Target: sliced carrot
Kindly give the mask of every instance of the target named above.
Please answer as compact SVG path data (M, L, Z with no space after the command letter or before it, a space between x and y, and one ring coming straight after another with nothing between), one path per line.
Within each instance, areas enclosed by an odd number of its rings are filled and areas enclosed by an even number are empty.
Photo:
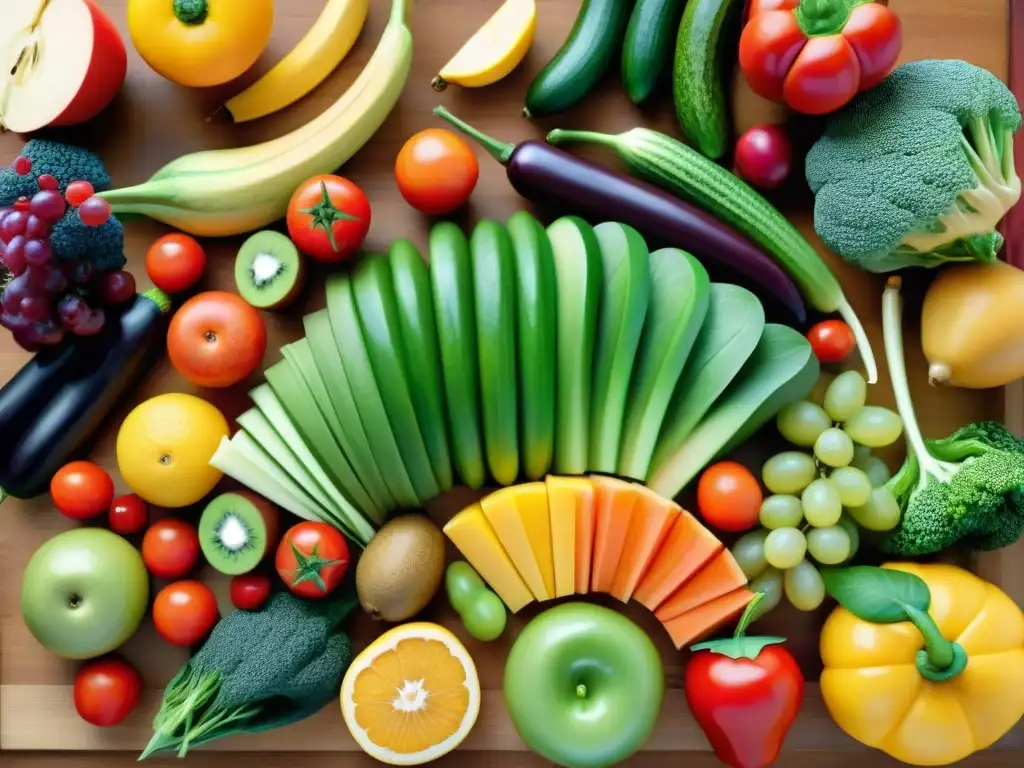
M575 542L575 594L587 594L590 590L590 579L595 533L596 504L597 492L590 478L583 478L590 487L590 493L578 496L576 511Z
M656 617L663 622L686 613L747 584L747 579L729 550L723 549L695 575L664 602L655 612Z
M737 617L754 598L754 593L745 587L741 587L687 612L662 623L669 634L676 648L680 650L684 647L703 639Z
M639 495L633 510L629 529L615 575L610 593L623 602L628 602L641 579L653 562L659 547L665 539L682 510L678 505L644 486L633 484Z
M723 548L722 543L705 527L687 511L681 510L673 526L633 595L634 599L653 611Z
M590 592L608 593L611 589L628 534L634 508L640 496L637 485L613 478L595 475L591 476L596 492L596 514Z

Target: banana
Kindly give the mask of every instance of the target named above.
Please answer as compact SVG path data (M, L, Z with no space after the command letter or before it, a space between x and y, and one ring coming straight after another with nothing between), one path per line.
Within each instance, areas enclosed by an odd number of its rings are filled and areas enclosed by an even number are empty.
M533 41L537 23L536 5L535 0L507 0L490 18L462 47L442 69L432 83L434 90L443 91L450 83L466 87L479 87L491 84L507 76L525 57Z
M225 108L235 122L240 123L260 118L280 110L306 95L327 78L342 61L354 45L364 25L368 12L369 0L328 0L318 19L301 40L287 55L253 85L226 102Z
M115 214L143 214L195 236L232 236L260 229L283 217L293 191L306 179L314 175L334 172L358 151L379 129L398 101L412 67L412 36L405 19L408 0L392 0L391 16L375 52L355 82L332 106L302 127L285 136L248 147L197 152L174 160L141 185L102 192Z

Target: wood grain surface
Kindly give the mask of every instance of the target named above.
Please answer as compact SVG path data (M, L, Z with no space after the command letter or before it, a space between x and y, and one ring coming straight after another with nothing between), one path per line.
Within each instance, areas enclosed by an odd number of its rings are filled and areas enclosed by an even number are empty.
M532 123L518 116L529 81L563 41L578 10L579 0L540 0L537 40L524 66L503 82L484 90L433 92L428 84L438 68L499 4L500 0L415 0L411 13L415 52L413 72L399 105L375 137L341 172L364 188L374 209L367 249L383 249L393 238L408 237L422 247L431 223L402 202L392 174L395 155L406 138L419 129L441 125L429 112L438 103L505 141L537 138L554 126L622 130L641 122L675 133L670 102L663 95L651 109L636 110L622 94L616 74L579 107L562 116ZM163 685L187 656L161 643L148 621L123 651L147 679L147 712L140 712L123 731L103 733L76 720L68 694L77 665L54 658L36 643L21 622L18 600L21 573L32 551L47 538L70 526L43 498L27 503L7 501L0 526L0 750L136 750L146 741L146 723ZM285 112L239 127L207 117L243 83L220 89L189 91L159 78L129 49L129 81L114 105L90 125L56 136L87 145L103 155L116 185L136 184L172 158L200 149L246 145L287 133L325 109L352 81L376 45L388 13L388 0L372 0L369 20L354 51L323 86ZM957 56L1007 77L1008 0L890 0L905 24L904 60ZM478 664L486 701L479 726L465 747L437 765L512 768L546 764L524 751L502 711L500 691L505 656L515 635L534 612L524 610L501 640L488 646L466 640ZM685 764L697 768L715 764L678 691L685 656L676 652L653 618L633 605L626 612L648 630L663 654L671 688L658 732L649 749L628 763L636 768ZM308 723L262 737L268 751L243 758L253 768L344 766L369 766L373 762L359 753L311 754L317 750L344 750L349 737L335 708L330 707ZM927 435L940 435L974 419L1003 417L1002 393L933 389L927 383L914 322L906 333L912 386ZM868 754L831 724L810 686L810 699L779 768L813 764L822 768L850 768ZM156 364L131 400L123 403L98 441L92 457L117 474L113 450L116 426L134 404L161 392L193 392L213 401L231 419L249 406L245 392L259 377L225 392L195 390L163 360ZM508 186L503 169L481 153L481 178L470 208L456 218L466 225L485 217L503 220L526 204ZM816 644L822 613L803 614L784 607L763 621L764 632L787 634L809 680L821 671ZM265 70L297 41L320 12L322 0L279 1L273 42L245 83ZM3 752L0 763L5 768L118 768L135 762L132 753ZM879 306L884 279L851 269L829 255L847 293L861 315L881 356ZM304 299L288 314L266 314L272 341L264 364L277 362L279 346L302 335L301 314L323 307L322 272L317 272ZM211 267L203 287L233 290L232 266L239 239L206 241ZM149 287L142 264L146 246L168 228L150 221L133 221L127 226L129 265L143 288ZM1018 729L997 749L964 762L970 768L1019 766L1024 739ZM810 234L810 196L798 177L775 201ZM741 129L779 113L748 93L737 78L735 121ZM973 565L990 579L1023 567L1024 551L1019 547ZM0 383L7 381L28 358L5 334L0 335ZM441 523L472 496L459 490L431 504L430 513ZM908 285L907 317L913 319L927 276L919 276ZM13 159L25 138L5 134L0 137L0 163ZM457 619L437 600L424 616L460 631ZM380 628L364 617L352 629L357 646L363 646ZM125 0L98 0L125 33ZM224 756L199 752L189 756L189 765L205 768ZM891 390L883 383L872 389L872 400L892 406ZM1024 601L1024 576L1004 586L1019 603ZM870 755L879 766L895 764L879 754ZM902 457L898 449L888 456L894 464ZM184 516L194 520L198 510L185 510ZM173 761L155 758L150 763L171 765ZM210 577L220 593L225 583Z

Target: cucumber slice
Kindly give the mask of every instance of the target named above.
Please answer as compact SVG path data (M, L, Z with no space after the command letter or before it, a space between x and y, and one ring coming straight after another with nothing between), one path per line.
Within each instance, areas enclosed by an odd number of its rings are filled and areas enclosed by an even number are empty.
M328 277L326 288L329 315L334 336L363 425L368 437L375 463L382 468L387 486L399 507L409 509L418 508L421 504L399 451L371 365L370 359L362 336L351 282L346 275L336 273Z
M434 474L441 491L447 491L454 485L448 439L439 349L427 265L421 254L409 240L401 239L392 243L389 250L389 261L397 304L401 333L401 347L405 368L409 372L413 403Z
M375 508L386 514L394 509L396 504L373 457L369 441L356 405L345 368L335 340L328 311L324 309L304 316L304 325L311 350L328 392L334 410L343 428L343 435L346 441L342 446L363 486L373 501Z
M450 222L441 222L432 229L430 236L430 278L438 338L454 465L464 484L474 489L482 488L486 478L481 424L472 273L469 244L461 228Z
M646 479L664 418L679 379L706 316L709 303L710 281L705 268L691 255L675 248L666 248L650 254L652 292L633 376L624 426L618 473L642 482Z

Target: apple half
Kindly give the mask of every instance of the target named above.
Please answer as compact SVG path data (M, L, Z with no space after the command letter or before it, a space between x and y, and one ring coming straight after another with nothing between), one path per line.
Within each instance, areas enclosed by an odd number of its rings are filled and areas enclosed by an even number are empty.
M111 18L91 0L0 0L0 101L0 127L18 133L28 133L45 127L75 125L92 119L110 103L123 85L127 68L127 57L124 42Z

